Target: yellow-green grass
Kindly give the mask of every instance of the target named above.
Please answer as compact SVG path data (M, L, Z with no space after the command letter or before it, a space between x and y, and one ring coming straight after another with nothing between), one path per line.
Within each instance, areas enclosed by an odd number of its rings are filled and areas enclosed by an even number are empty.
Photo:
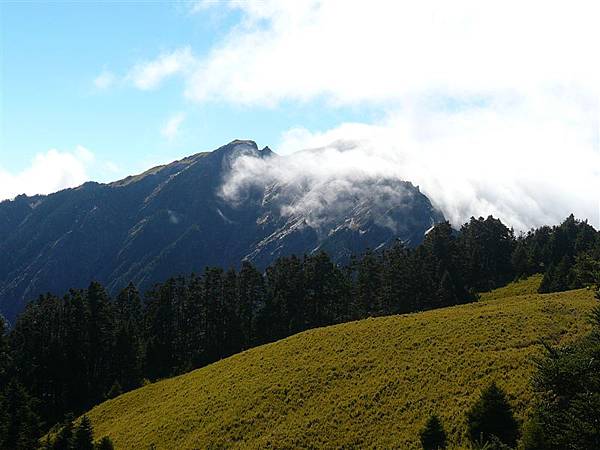
M480 296L480 301L484 301L530 294L536 294L542 281L543 275L541 274L537 274L525 279L512 282L503 287L494 290L489 292L481 293Z
M414 314L370 319L308 331L277 342L253 349L184 375L151 384L108 401L92 409L88 414L95 428L96 438L109 435L118 449L147 449L152 443L159 449L254 448L418 448L418 433L430 412L441 416L454 446L464 444L465 412L476 399L481 389L493 380L506 390L519 417L524 418L531 398L530 378L533 368L532 358L541 352L540 338L554 344L569 342L588 329L586 317L595 303L590 291L579 290L562 293L542 295L529 293Z

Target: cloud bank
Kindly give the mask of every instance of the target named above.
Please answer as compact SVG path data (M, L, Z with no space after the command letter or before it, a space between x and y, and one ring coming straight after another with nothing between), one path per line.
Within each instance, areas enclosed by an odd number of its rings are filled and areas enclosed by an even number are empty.
M441 93L460 97L485 93L506 94L516 91L524 93L530 90L576 87L598 93L600 61L596 56L600 33L597 19L600 15L600 4L592 1L527 1L482 2L473 0L411 2L379 0L369 2L300 0L290 1L267 0L259 2L227 2L225 7L239 10L244 14L241 23L189 73L186 95L199 101L213 99L252 104L272 104L286 100L306 100L322 96L337 104L385 102L420 95ZM221 3L208 3L215 7L223 7Z
M348 123L321 133L313 133L302 128L290 130L283 138L280 148L284 150L306 148L314 149L265 160L245 156L238 160L222 191L233 200L254 184L277 183L293 186L310 186L297 194L307 197L293 202L294 208L305 207L304 214L310 214L311 209L320 210L331 205L335 196L350 192L354 181L360 183L367 179L386 179L393 178L411 181L421 189L456 227L472 216L478 217L493 214L518 230L525 230L533 226L558 223L571 212L599 226L600 155L593 145L594 133L581 133L590 117L568 102L550 107L543 100L538 103L528 101L517 104L498 105L493 108L441 111L424 111L416 106L403 113L394 113L378 125ZM571 121L565 124L562 115L555 116L558 110L570 111ZM379 198L375 194L371 199L375 204Z
M48 194L65 188L78 186L89 179L88 170L95 160L94 153L82 146L78 146L74 151L63 151L52 149L44 153L37 154L31 162L30 166L16 173L12 173L0 167L0 200L10 199L20 194L34 195L39 194Z
M284 133L278 150L285 155L304 148L324 147L328 149L286 158L277 163L244 162L228 186L234 190L248 181L243 169L260 176L263 169L274 172L284 182L308 174L314 184L329 178L348 180L365 172L374 176L391 175L418 183L456 226L472 216L495 214L517 229L557 222L571 212L599 226L600 160L600 59L598 55L600 4L593 1L529 1L482 2L474 0L406 2L376 0L367 3L330 0L265 1L257 2L202 2L197 12L236 10L243 18L206 56L194 57L188 47L160 57L147 67L164 67L163 60L184 55L176 70L157 72L183 74L185 97L198 102L218 102L265 107L318 101L331 108L380 108L382 119L372 123L342 124L329 130L292 129ZM353 150L341 151L335 142L341 140Z

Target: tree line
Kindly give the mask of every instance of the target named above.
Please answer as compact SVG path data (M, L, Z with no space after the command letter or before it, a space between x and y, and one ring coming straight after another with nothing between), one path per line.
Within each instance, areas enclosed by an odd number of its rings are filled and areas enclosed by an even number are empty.
M31 302L10 330L0 319L0 401L7 425L0 427L0 448L32 448L18 445L19 439L39 436L51 427L85 411L95 404L150 381L183 373L260 344L274 341L307 329L373 316L406 313L475 301L477 293L503 285L514 279L536 273L544 273L542 288L546 291L580 287L591 282L600 257L600 234L587 223L571 216L558 226L538 228L518 237L500 221L491 217L472 219L457 231L446 222L438 224L426 235L422 244L412 250L399 243L381 252L368 251L343 266L335 265L326 253L279 258L263 272L245 261L238 270L207 267L202 274L174 277L156 285L142 296L132 283L113 297L98 282L92 282L87 289L72 289L61 297L48 293Z

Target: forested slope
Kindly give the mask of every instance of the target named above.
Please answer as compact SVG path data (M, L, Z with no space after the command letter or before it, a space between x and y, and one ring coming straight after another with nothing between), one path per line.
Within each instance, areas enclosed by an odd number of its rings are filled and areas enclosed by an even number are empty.
M439 414L446 425L452 443L461 444L465 432L464 413L476 399L481 389L494 380L507 392L518 416L522 418L531 399L530 377L533 370L533 356L541 352L540 339L552 344L569 342L587 330L586 317L594 305L593 292L585 289L551 294L536 294L540 277L484 296L480 302L412 314L370 319L307 331L277 342L258 347L189 373L140 388L95 407L89 413L98 438L109 434L118 449L147 448L153 443L158 448L215 448L236 446L242 448L355 447L418 448L418 432L431 412Z

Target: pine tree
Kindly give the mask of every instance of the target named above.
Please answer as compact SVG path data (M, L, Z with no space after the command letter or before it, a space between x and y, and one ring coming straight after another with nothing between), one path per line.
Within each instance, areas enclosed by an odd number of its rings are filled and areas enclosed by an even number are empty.
M442 276L440 282L436 297L438 302L437 307L441 307L454 305L458 303L458 298L456 294L456 288L449 272L446 270Z
M265 306L265 292L264 279L261 273L253 266L249 262L244 261L238 275L238 314L240 318L243 337L243 348L245 349L255 344L259 341L256 326L256 320L261 311Z
M305 329L305 297L303 263L295 256L280 258L266 270L266 289L265 308L261 311L259 328L263 330L265 341L277 340Z
M110 399L114 398L122 394L123 393L123 389L120 383L116 380L111 387L106 396Z
M73 448L79 450L94 450L93 437L93 428L91 422L88 417L84 415L75 431L73 439Z
M304 327L309 328L331 324L335 322L334 304L336 303L336 297L343 295L339 290L338 283L339 279L337 267L325 252L320 252L315 255L306 256L303 262L305 298L304 303Z
M143 358L142 351L142 322L143 314L140 296L138 290L131 282L127 287L120 292L114 301L115 325L114 356L113 360L114 370L114 375L118 384L126 390L132 389L138 386L142 377Z
M390 314L403 313L414 311L412 299L411 284L411 280L409 268L409 252L402 242L398 241L392 248L384 252L382 264L382 283L379 310L384 314Z
M511 258L514 256L513 251L515 244L514 232L509 229L498 219L489 216L485 219L481 218L477 219L472 217L469 222L462 226L457 243L464 262L464 279L471 287L480 291L492 289L514 278L515 274Z
M514 447L518 437L518 425L514 417L513 412L504 392L494 383L491 383L482 393L478 400L467 413L467 420L468 430L470 438L473 443L484 444L491 442L494 436L499 439L502 443Z
M4 386L8 378L8 374L11 363L10 351L9 346L7 333L8 327L4 317L0 314L0 386Z
M223 270L215 267L206 267L203 279L203 293L205 309L205 315L204 317L206 330L205 341L205 356L207 362L212 362L219 359L223 355L224 351L223 343L221 338L223 333L222 319L223 303Z
M13 380L8 385L4 393L3 408L4 423L0 431L0 448L4 449L19 450L28 450L32 448L37 448L37 441L39 437L40 426L38 417L35 411L35 403L21 384Z
M8 439L9 422L9 418L7 405L4 399L4 393L0 391L0 449L5 449L6 447L5 443Z
M352 305L352 314L354 319L360 319L377 313L380 302L379 298L381 293L381 264L378 255L368 250L357 263L356 272L357 270L354 297Z
M202 279L193 273L189 281L189 294L185 300L183 307L184 307L186 319L180 333L185 341L184 356L190 363L191 367L199 367L207 362L206 357L206 300L203 290L203 283Z
M222 335L221 335L223 350L223 357L229 356L240 351L243 347L243 332L241 320L238 310L238 283L236 271L231 269L225 273L223 281L223 299L221 319L222 323Z
M114 450L114 446L110 438L106 436L105 436L94 446L95 450Z
M420 433L420 440L424 450L434 450L445 449L447 445L447 438L441 422L437 415L432 414L428 419L424 427Z
M170 279L161 285L155 286L152 290L147 293L147 301L146 328L145 332L146 338L145 371L147 376L151 379L158 379L172 374L173 369L175 362L175 354L173 345L175 340L175 332L174 328L175 314L173 301L175 297L176 287L176 283L175 279Z
M86 299L90 314L90 319L88 332L89 340L91 361L90 372L90 383L94 391L93 396L96 401L103 399L114 380L114 315L109 297L103 286L97 282L92 282L89 286L86 292Z
M55 440L53 444L53 450L69 450L73 449L74 433L72 418L68 418L61 429L58 433Z
M518 241L518 243L515 248L511 257L511 263L514 270L515 276L519 278L531 275L533 271L530 266L529 260L526 248L522 241Z

